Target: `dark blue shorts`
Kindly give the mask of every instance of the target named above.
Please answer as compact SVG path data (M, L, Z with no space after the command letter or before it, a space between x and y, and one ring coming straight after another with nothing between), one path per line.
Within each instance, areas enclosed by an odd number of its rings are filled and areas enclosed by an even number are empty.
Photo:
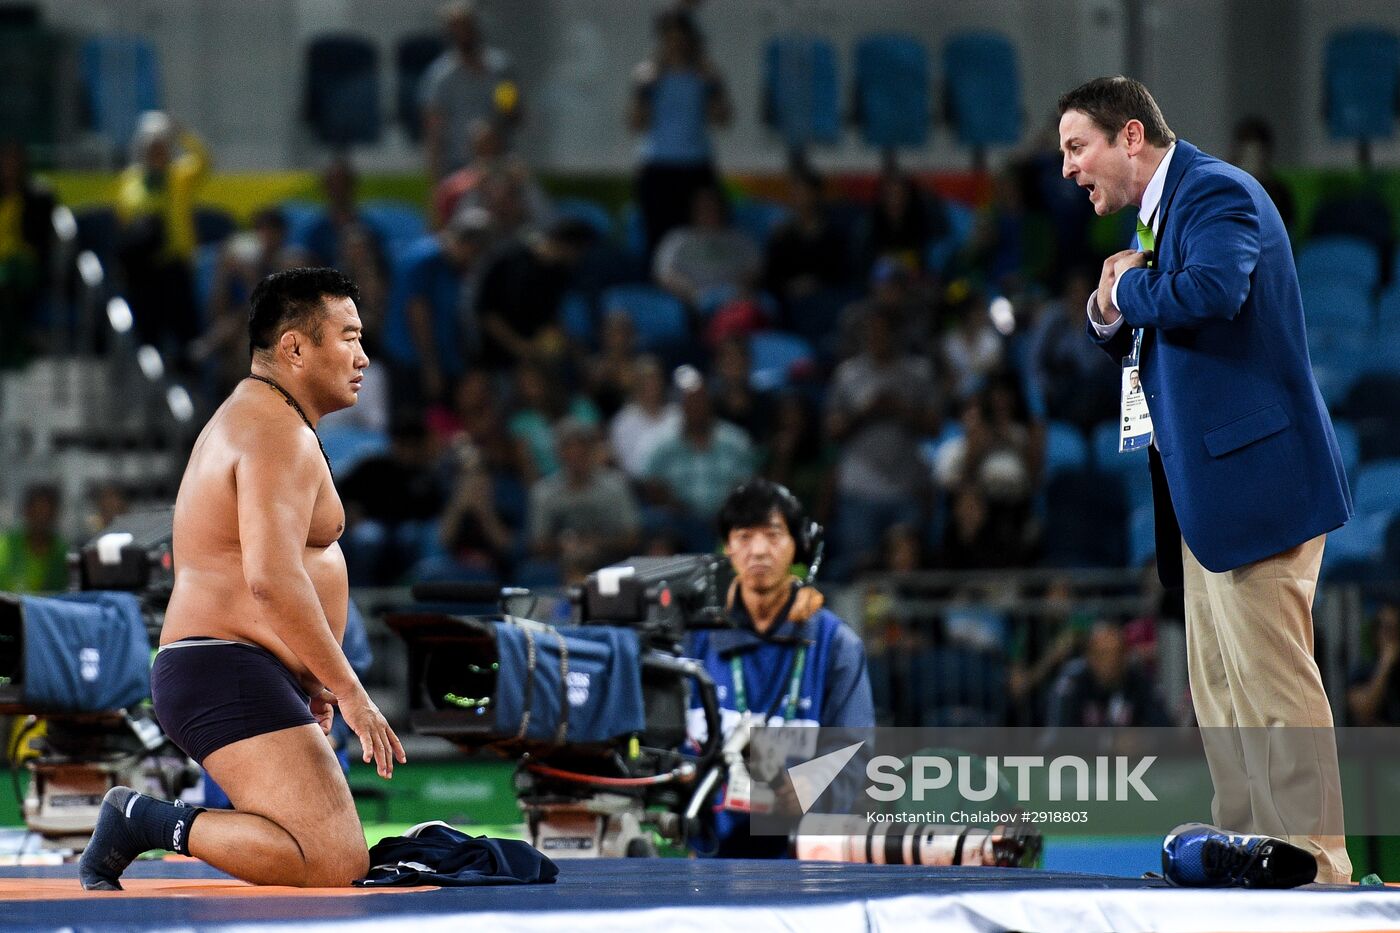
M159 725L178 747L201 765L210 753L242 739L316 722L309 709L309 698L295 677L276 656L258 646L206 638L187 638L161 648L151 668L151 692Z

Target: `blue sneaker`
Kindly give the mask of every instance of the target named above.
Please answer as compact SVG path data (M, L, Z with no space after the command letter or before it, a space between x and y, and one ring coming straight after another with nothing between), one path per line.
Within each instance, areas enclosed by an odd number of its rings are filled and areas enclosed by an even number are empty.
M1163 874L1170 884L1187 887L1291 888L1313 882L1317 871L1316 859L1312 854L1281 839L1268 836L1230 833L1205 823L1187 823L1176 827L1164 840L1162 854Z

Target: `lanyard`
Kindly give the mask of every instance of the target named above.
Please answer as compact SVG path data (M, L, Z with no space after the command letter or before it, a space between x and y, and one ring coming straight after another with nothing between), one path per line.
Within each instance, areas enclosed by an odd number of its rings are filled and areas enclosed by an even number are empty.
M805 643L798 646L794 659L793 670L787 694L783 718L785 722L791 722L796 716L801 681L804 672L807 647ZM734 655L729 658L735 695L736 707L741 714L749 711L740 655Z

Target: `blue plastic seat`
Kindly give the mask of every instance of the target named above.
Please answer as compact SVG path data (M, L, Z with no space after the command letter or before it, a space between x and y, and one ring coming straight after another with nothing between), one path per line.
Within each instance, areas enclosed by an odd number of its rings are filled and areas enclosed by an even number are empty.
M558 199L554 206L555 213L560 217L582 221L592 227L603 240L612 240L615 230L615 223L611 212L601 203L586 198L570 197Z
M1354 508L1358 514L1400 510L1400 457L1363 464L1357 471L1352 488Z
M1367 574L1357 571L1369 565L1378 566L1384 555L1388 528L1396 514L1395 509L1373 512L1358 512L1347 524L1327 534L1322 567L1322 574L1331 580L1364 578Z
M388 435L382 432L356 427L328 425L319 432L321 442L337 477L346 477L361 463L372 457L389 453L390 441Z
M1305 288L1329 285L1343 285L1367 292L1372 291L1380 279L1381 269L1380 258L1373 243L1358 237L1337 235L1312 238L1303 246L1298 255L1297 268L1300 285Z
M750 338L750 381L754 388L761 391L787 387L794 366L815 363L816 353L807 341L796 335L779 331L766 331L753 334Z
M1301 283L1304 312L1309 327L1318 324L1337 324L1369 333L1374 317L1369 287L1335 280L1320 284Z
M131 139L140 114L145 111L161 109L160 78L158 59L152 43L146 38L127 35L95 36L84 41L79 51L80 77L92 127L116 150L123 150Z
M930 133L930 70L928 53L921 41L909 35L897 34L868 35L857 43L854 101L856 120L868 145L884 148L925 145Z
M407 136L415 143L422 140L423 128L420 98L420 85L424 73L445 48L442 40L437 34L427 33L404 36L399 39L395 48L395 62L397 117Z
M949 226L948 233L942 238L928 242L925 252L925 264L931 270L944 272L966 243L970 235L976 219L976 213L972 207L959 201L947 200L943 204Z
M1072 424L1059 421L1049 421L1046 431L1045 470L1047 478L1053 477L1061 472L1082 470L1089 464L1088 446L1080 430Z
M1130 503L1128 534L1128 551L1129 567L1137 569L1155 558L1155 516L1153 504L1149 501L1145 503Z
M331 34L314 38L307 47L306 58L305 119L319 140L329 145L343 146L378 142L381 132L381 120L377 46L367 39L353 34Z
M386 250L392 254L398 252L427 234L428 230L426 220L421 209L407 202L386 199L369 201L361 206L361 214L366 224L377 233Z
M691 337L685 309L679 299L667 292L649 285L635 284L612 286L601 294L600 308L605 313L618 308L625 310L632 317L639 349L646 352L674 350L684 346Z
M194 223L197 242L202 245L221 243L237 230L237 223L230 213L220 208L205 206L200 206L194 210Z
M1359 435L1355 427L1348 421L1340 419L1333 419L1333 427L1345 469L1349 477L1355 477L1360 463L1360 456L1361 452Z
M1388 139L1393 135L1397 93L1400 89L1400 38L1390 31L1362 27L1335 32L1327 40L1323 77L1323 98L1329 133L1334 140L1365 140Z
M1020 75L1015 47L1005 36L987 31L951 36L944 48L944 89L947 118L956 129L960 142L969 146L1013 145L1021 141L1022 117Z
M780 134L789 149L800 149L812 143L836 143L840 135L839 106L839 82L836 51L830 41L819 37L803 35L788 35L771 38L765 50L764 105L764 123Z
M761 247L766 246L774 230L790 216L786 206L775 202L761 199L741 199L731 205L731 213L733 225L749 235Z

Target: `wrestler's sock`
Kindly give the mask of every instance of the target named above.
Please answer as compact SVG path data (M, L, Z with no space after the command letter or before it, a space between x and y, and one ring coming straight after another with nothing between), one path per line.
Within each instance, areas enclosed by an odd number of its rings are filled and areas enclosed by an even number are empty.
M194 819L204 809L187 807L181 802L166 802L120 786L108 791L103 801L95 831L79 862L79 878L85 890L122 890L118 878L135 857L149 849L164 849L188 855L188 842Z

